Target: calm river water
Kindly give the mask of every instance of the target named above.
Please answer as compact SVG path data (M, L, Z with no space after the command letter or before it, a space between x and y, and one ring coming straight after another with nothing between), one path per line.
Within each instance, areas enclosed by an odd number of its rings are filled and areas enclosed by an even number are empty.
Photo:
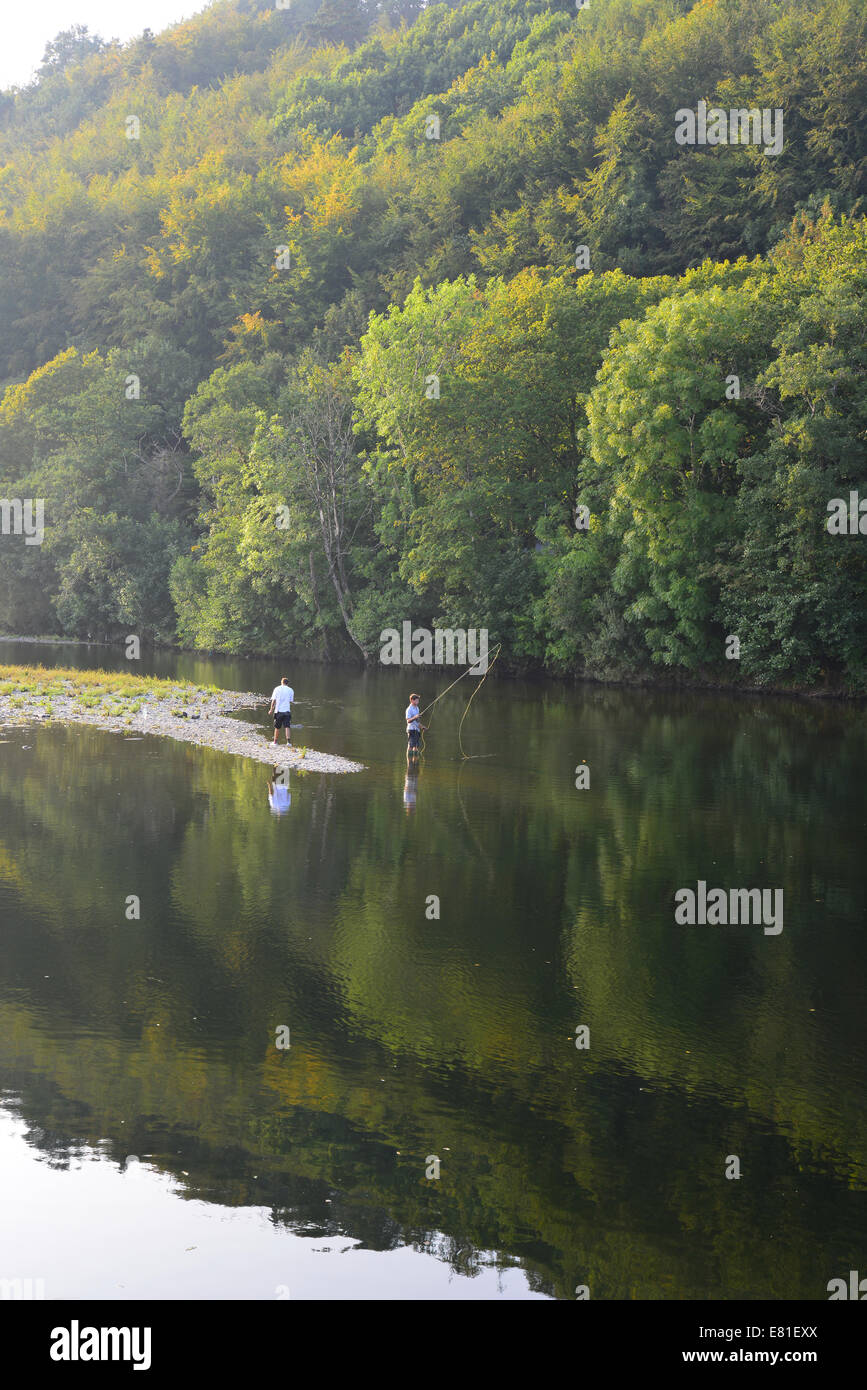
M867 738L864 709L827 704L488 680L465 719L463 763L456 738L471 678L437 705L418 777L407 776L403 711L413 683L426 703L456 675L290 665L297 741L365 762L359 775L292 774L285 814L270 809L266 767L171 741L41 725L0 733L0 1278L43 1279L46 1298L525 1298L666 1299L827 1299L827 1283L867 1259L867 834ZM702 880L710 887L784 889L784 927L676 925L674 893ZM136 668L268 694L283 670L269 664L160 654ZM128 669L121 650L3 643L0 660ZM125 917L129 896L140 898L140 920ZM589 767L589 787L575 787L580 764Z

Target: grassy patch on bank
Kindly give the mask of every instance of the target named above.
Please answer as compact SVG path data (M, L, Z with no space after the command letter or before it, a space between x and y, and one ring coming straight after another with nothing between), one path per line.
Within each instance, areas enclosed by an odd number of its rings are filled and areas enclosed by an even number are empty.
M222 693L217 685L201 686L188 682L124 672L0 664L0 698L7 697L15 707L38 703L50 709L52 699L63 697L72 699L83 709L96 709L115 715L137 713L145 702L170 701L186 705Z

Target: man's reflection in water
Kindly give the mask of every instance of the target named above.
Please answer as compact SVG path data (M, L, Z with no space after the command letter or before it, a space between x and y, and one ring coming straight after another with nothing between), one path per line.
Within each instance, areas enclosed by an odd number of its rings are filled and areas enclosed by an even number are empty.
M268 783L268 801L271 812L279 816L286 813L291 808L291 794L289 790L289 771L285 768L278 768L275 764L272 777Z
M404 804L407 815L414 814L416 807L418 778L420 769L420 761L418 749L407 749L407 770L404 788Z

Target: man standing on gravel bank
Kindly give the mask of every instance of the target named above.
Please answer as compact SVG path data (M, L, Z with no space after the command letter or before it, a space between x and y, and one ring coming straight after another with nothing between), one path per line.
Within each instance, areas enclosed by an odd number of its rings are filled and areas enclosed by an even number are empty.
M284 676L279 684L273 691L269 707L269 715L274 715L274 744L277 745L280 726L285 727L285 739L287 744L291 744L291 705L294 698L294 690L289 686L288 678Z

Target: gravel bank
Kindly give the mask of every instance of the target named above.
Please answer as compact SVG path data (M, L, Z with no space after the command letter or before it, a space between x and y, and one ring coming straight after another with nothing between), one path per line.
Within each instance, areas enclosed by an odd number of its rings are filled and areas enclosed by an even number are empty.
M281 742L276 746L264 740L263 729L229 717L229 712L247 708L267 709L267 697L250 693L223 691L216 694L195 693L189 699L159 698L149 693L140 697L140 709L112 714L103 709L85 707L76 695L52 695L49 701L37 695L0 696L0 728L40 724L85 724L114 732L148 734L209 747L269 765L323 772L343 773L364 770L363 764L300 746L286 746L281 732Z

